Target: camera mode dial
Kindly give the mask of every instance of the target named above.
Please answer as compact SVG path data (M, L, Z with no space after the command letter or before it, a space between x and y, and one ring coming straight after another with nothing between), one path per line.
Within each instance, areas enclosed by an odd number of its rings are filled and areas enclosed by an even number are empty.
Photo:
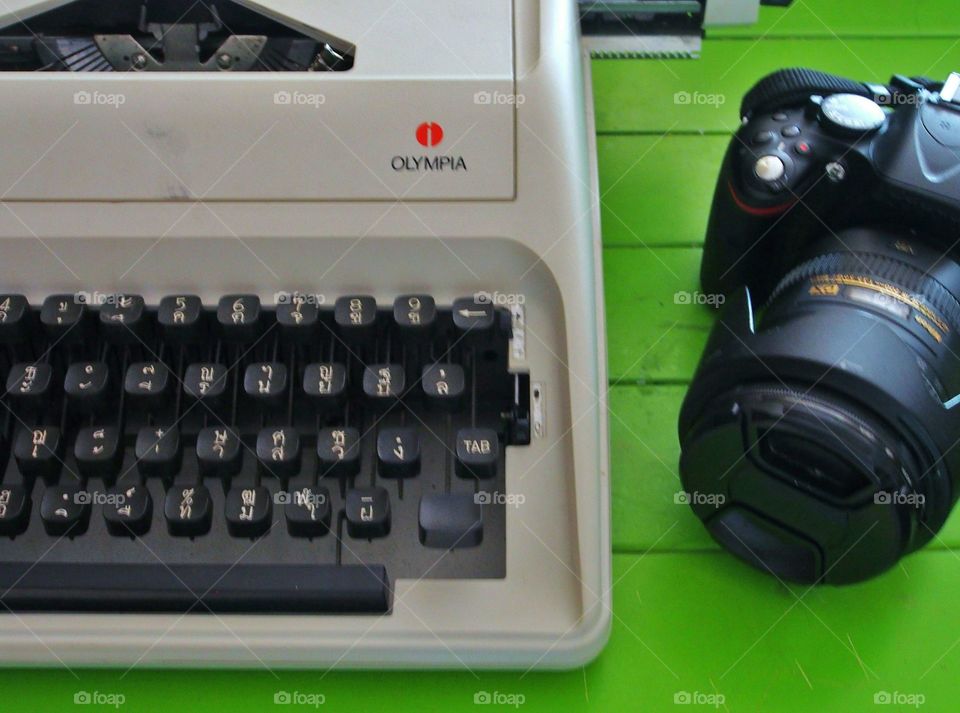
M850 135L865 134L876 130L883 126L886 120L886 114L878 104L870 99L862 96L851 94L835 94L825 98L820 105L819 119L822 126L830 132L839 135Z

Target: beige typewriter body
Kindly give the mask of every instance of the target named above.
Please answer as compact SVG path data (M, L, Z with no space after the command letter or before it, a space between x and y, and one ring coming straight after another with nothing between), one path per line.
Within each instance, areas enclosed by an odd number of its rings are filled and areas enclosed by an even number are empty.
M137 292L151 305L166 293L195 293L211 304L226 293L256 293L270 306L278 294L295 290L318 295L371 294L386 303L399 293L430 292L440 305L480 291L510 306L515 316L510 369L529 372L534 393L532 445L507 451L507 562L504 579L393 581L393 610L387 615L0 614L0 660L6 664L196 666L234 665L376 667L573 667L595 657L607 639L611 618L611 560L606 402L606 361L592 120L574 0L404 0L245 0L241 3L297 27L313 27L356 45L356 65L346 73L1 73L0 248L3 290L23 293L35 304L51 293ZM61 3L8 0L0 18L6 25Z

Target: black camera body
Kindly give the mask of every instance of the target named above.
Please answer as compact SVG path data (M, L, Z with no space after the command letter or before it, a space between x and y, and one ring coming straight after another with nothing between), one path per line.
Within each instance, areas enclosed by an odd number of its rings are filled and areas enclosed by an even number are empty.
M786 70L761 81L744 99L744 122L726 154L714 200L701 273L704 292L725 294L726 300L682 406L679 422L681 480L692 508L718 542L745 561L788 581L843 584L875 576L930 540L945 523L960 489L960 170L960 74L941 85L896 76L889 86L868 85L807 70Z
M960 235L960 103L944 100L933 85L895 76L889 86L859 84L804 70L784 70L764 79L745 99L742 111L744 121L727 150L713 201L701 271L704 292L727 294L744 285L749 286L756 304L766 299L778 279L791 268L816 237L864 225L896 226L923 235L923 240L941 251L953 250ZM832 87L846 91L826 94Z

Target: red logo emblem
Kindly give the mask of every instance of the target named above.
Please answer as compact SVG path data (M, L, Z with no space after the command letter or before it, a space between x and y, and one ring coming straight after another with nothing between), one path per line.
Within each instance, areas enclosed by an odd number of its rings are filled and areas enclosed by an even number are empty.
M433 147L438 145L442 142L444 135L441 125L433 122L424 122L417 127L416 132L416 139L423 147Z

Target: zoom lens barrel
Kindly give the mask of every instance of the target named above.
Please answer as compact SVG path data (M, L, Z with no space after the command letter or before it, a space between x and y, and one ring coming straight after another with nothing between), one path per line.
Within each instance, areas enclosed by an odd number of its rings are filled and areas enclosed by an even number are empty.
M783 579L807 583L849 583L873 577L928 541L942 526L956 497L955 479L960 471L960 406L954 408L960 385L960 265L929 250L911 236L874 229L854 229L818 243L804 261L782 278L764 309L755 311L746 290L730 298L712 334L683 406L680 419L681 478L693 508L713 537L738 557Z

